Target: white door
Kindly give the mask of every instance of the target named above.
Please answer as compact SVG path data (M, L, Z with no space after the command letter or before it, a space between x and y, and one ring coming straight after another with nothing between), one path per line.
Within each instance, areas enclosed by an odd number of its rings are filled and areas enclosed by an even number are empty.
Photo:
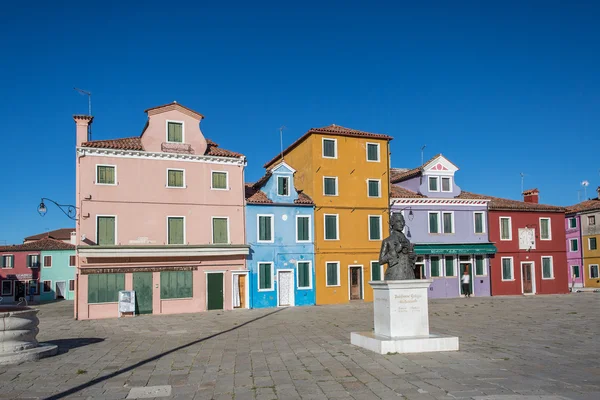
M293 288L293 276L291 271L280 271L278 274L278 286L279 306L289 306L293 305L293 296L292 292Z
M56 288L55 292L56 294L56 298L63 298L64 300L65 296L66 282L56 282Z

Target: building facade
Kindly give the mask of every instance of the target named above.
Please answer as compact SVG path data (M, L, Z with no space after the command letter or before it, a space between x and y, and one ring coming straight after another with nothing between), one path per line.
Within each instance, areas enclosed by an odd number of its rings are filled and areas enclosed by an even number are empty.
M373 269L379 271L379 254L383 235L389 231L389 146L390 136L365 132L333 125L322 128L313 128L293 143L279 155L264 165L268 170L284 158L286 163L296 171L294 180L296 187L311 198L315 204L314 223L316 304L346 303L352 300L373 301L373 292L368 282L371 278Z
M434 157L423 165L414 169L391 169L391 212L402 212L406 222L405 235L414 244L417 257L417 276L423 278L431 278L433 282L430 287L429 298L443 298L464 296L460 279L465 270L470 276L470 293L475 296L491 296L489 269L490 258L497 250L489 240L487 225L487 208L489 200L462 191L455 178L456 166L440 154Z
M65 244L62 248L42 250L41 255L42 264L40 270L40 302L63 299L66 300L74 300L75 296L75 280L76 256L75 245ZM71 248L66 249L66 245Z
M571 212L567 209L567 213L565 217L566 249L568 268L568 284L570 289L574 289L584 287L584 283L585 279L583 271L584 266L582 253L581 226L581 219L579 215Z
M314 203L305 193L296 191L294 181L295 170L282 161L269 170L264 178L255 183L246 185L246 236L251 249L248 260L250 296L251 308L315 305L314 247Z
M598 189L598 198L587 200L568 208L568 215L578 219L580 230L580 243L579 250L582 257L581 266L581 279L584 287L591 288L600 288L600 252L598 248L598 243L600 239L600 186Z
M136 312L154 314L188 313L216 309L231 309L242 303L236 296L243 290L233 288L233 282L247 282L246 260L249 250L246 244L244 222L245 206L243 173L246 163L244 155L223 149L205 137L200 128L201 114L175 102L146 110L148 118L140 136L109 140L91 141L87 134L94 117L75 115L77 143L76 203L79 208L77 228L77 255L75 317L79 319L119 317L117 298L119 290L136 290Z

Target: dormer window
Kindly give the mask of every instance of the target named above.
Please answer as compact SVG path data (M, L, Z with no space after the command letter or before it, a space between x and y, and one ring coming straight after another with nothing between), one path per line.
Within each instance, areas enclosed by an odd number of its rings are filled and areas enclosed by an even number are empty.
M167 142L172 143L184 143L183 136L183 122L171 121L167 121Z
M277 180L278 195L281 196L289 196L289 177L279 176Z
M432 192L439 192L438 177L429 177L428 179L429 191Z
M451 182L451 178L449 177L442 177L441 180L441 191L444 192L451 192L452 190Z

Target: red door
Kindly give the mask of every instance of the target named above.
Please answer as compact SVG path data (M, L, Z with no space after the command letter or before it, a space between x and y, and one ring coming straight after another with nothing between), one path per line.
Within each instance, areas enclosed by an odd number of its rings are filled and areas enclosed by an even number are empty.
M532 264L530 263L525 263L522 265L523 294L528 294L533 293L532 288Z

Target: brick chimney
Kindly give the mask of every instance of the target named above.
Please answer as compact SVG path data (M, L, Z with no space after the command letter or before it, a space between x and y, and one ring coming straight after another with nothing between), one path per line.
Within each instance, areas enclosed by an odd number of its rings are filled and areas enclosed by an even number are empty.
M524 202L531 203L535 203L535 204L539 203L539 190L537 188L533 189L527 190L523 192L524 200Z
M93 117L85 115L74 115L73 117L76 124L76 129L77 147L81 147L81 144L92 139L88 135L89 129L93 121Z

